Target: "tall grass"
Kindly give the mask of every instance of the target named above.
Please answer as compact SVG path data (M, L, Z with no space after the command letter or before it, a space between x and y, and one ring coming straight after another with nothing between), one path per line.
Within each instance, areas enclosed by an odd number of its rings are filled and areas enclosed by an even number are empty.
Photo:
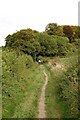
M0 47L0 120L2 117L2 47Z
M47 65L49 64L45 64L46 71L48 75L48 81L49 79L48 84L46 88L46 105L47 117L50 118L60 118L61 116L60 106L59 105L56 100L57 99L56 96L56 86L58 83L59 78L61 77L62 71L58 72L60 71L56 70L52 71L50 67L50 66Z
M43 72L40 67L40 66L36 64L38 63L34 63L31 57L32 56L25 55L27 54L22 54L18 56L17 55L15 51L3 50L3 73L2 77L3 77L2 85L3 95L2 93L3 98L3 102L2 106L3 108L3 112L2 117L5 118L33 118L37 117L38 111L38 101L41 90L42 85L44 82L44 76Z
M49 78L49 80L46 91L46 109L48 118L74 118L78 117L78 75L77 77L78 70L78 66L76 66L78 63L78 58L76 54L75 56L73 56L66 58L58 58L51 60L52 65L54 65L54 61L55 63L59 62L58 63L63 65L63 69L59 68L60 69L52 69L52 67L46 64L45 66L47 74L48 74ZM72 79L72 81L69 80Z

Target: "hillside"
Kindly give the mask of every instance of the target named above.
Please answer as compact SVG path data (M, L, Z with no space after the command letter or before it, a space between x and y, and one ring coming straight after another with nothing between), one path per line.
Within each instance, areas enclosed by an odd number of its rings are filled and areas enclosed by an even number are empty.
M2 98L2 117L5 118L61 118L59 119L66 118L71 118L78 119L80 115L79 112L78 89L78 84L79 80L78 77L79 73L78 68L78 45L79 45L78 41L80 38L78 29L80 28L77 26L58 26L58 25L53 23L53 24L49 23L44 32L39 32L35 30L29 29L23 29L6 37L6 43L5 47L2 48Z

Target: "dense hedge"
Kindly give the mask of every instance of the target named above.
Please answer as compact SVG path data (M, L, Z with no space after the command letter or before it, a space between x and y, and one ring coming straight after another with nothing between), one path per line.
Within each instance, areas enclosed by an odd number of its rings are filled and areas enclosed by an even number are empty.
M66 107L66 111L64 110L65 113L63 114L66 115L62 117L66 118L64 117L67 116L70 118L74 118L73 117L75 118L78 117L79 113L78 107L79 103L78 99L79 100L78 96L79 98L78 87L78 82L79 84L78 79L79 81L78 76L78 63L74 62L75 63L77 64L73 64L70 66L69 67L60 78L60 80L57 87L56 86L58 97L58 99L62 102L60 103L61 105L62 110L63 108L65 109Z

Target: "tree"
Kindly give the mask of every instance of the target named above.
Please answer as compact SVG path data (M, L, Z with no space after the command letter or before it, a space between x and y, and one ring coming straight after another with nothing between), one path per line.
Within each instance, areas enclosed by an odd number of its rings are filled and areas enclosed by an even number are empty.
M67 53L69 49L68 47L70 43L69 44L69 39L66 37L59 36L53 35L52 35L53 40L56 42L57 46L57 55L60 56L65 56Z
M63 32L65 35L65 36L69 38L69 42L71 43L73 39L73 30L71 26L64 26L63 28Z
M41 48L39 42L36 40L32 42L28 41L27 44L25 44L23 51L23 52L28 54L32 56L34 61L36 61L37 57L39 54L41 50Z
M45 33L40 33L39 36L39 40L38 40L41 46L41 48L40 55L45 56L55 56L57 53L57 44L54 38L51 36Z
M46 26L45 31L45 32L49 34L50 35L56 35L63 36L63 27L62 26L58 26L57 23L50 23Z
M18 31L15 33L11 35L8 35L5 40L6 42L6 46L13 47L15 44L15 47L17 47L16 44L17 46L16 42L17 43L22 46L22 40L24 45L27 41L31 41L30 42L35 40L37 36L38 32L34 30L30 29L24 29L19 31Z
M6 46L9 46L7 47L12 46L13 41L12 37L13 36L9 34L6 38L5 40L6 42Z
M78 26L77 29L76 33L79 39L80 37L80 26Z

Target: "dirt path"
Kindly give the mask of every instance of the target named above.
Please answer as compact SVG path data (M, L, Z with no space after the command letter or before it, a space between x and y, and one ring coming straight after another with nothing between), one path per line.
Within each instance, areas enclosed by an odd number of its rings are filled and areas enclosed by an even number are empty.
M45 82L42 88L40 97L39 102L38 113L39 111L38 118L48 118L46 116L45 103L45 92L46 86L48 82L48 76L45 71L43 65L41 65L41 67L43 70L43 72L45 76ZM49 66L51 67L51 70L63 70L64 69L62 64L58 63L57 63L53 65L51 64L53 63L49 62ZM53 112L57 113L57 117L60 118L61 114L60 116L60 112L57 106L56 105L56 110ZM54 97L54 104L56 100L55 99L55 94Z
M39 111L38 118L46 118L46 114L45 105L45 92L46 86L48 82L48 77L45 71L43 71L45 76L45 82L42 88L40 97L39 102L39 109L38 107Z

